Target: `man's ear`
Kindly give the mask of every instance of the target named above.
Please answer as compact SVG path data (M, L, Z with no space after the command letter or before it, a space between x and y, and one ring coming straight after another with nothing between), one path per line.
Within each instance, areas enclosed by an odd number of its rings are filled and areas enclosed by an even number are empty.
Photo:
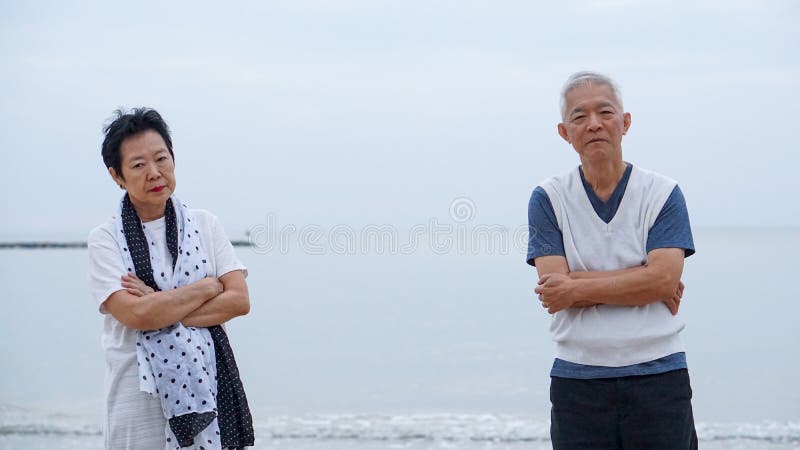
M558 133L566 142L571 144L570 138L569 137L565 126L562 122L557 125Z
M116 184L118 184L121 189L125 189L124 184L124 180L121 176L117 174L116 170L112 167L109 167L108 170L110 175Z
M631 124L631 115L629 112L625 112L623 116L623 134L626 134Z

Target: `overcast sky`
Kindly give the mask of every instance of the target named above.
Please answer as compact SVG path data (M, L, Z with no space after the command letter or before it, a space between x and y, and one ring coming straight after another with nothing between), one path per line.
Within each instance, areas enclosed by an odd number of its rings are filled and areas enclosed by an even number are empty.
M16 2L0 1L0 146L2 150L2 237L84 235L114 212L121 192L110 179L100 157L101 127L115 108L147 105L157 108L172 127L176 158L177 194L187 205L215 211L234 238L274 213L281 224L394 224L405 227L436 217L446 219L452 199L468 196L478 208L475 223L524 225L529 192L545 177L566 171L578 163L577 155L557 134L559 89L571 72L589 68L610 74L622 87L625 107L634 117L622 147L626 160L677 179L685 194L694 226L799 226L797 121L800 115L800 3L793 1L574 1L570 2L496 1L398 1L128 2Z

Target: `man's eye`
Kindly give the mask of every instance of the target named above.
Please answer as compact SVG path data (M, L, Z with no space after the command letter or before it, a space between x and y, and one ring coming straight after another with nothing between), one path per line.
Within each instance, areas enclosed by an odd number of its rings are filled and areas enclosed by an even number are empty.
M606 116L614 114L613 113L613 111L603 111L600 113Z
M585 118L587 116L581 115L579 116L577 116L573 117L573 121L578 121Z

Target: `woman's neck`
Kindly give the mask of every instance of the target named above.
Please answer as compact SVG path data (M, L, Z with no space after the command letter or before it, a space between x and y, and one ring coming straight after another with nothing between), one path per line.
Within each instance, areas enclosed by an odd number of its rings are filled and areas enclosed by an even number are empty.
M166 204L161 206L147 205L139 205L131 201L138 216L142 222L148 222L156 220L164 217L166 208Z

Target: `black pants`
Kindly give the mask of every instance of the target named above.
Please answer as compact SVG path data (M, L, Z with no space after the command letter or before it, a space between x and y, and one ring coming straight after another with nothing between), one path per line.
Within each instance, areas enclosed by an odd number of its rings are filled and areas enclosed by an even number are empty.
M551 439L554 450L622 449L627 450L645 449L650 450L682 450L697 449L697 439L691 405L692 393L687 369L681 369L661 374L604 379L592 379L586 380L551 377L550 395L552 404L551 419Z

